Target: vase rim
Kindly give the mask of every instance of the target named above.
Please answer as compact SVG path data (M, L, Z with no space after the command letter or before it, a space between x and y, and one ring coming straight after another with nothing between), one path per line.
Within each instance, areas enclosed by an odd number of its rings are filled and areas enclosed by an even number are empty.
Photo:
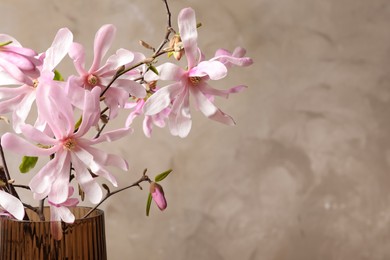
M85 220L98 217L104 215L104 211L98 208L94 209L93 213L89 215L90 216L84 218L82 217L76 217L74 223ZM52 221L48 220L43 220L45 221L39 220L19 220L9 216L4 215L0 215L0 218L6 219L9 221L13 221L23 223L35 222L36 223L49 223ZM73 207L69 207L73 214L75 209L83 210L85 215L94 207L84 206L77 206ZM44 210L50 209L50 207L45 205ZM26 207L26 212L32 212L32 210L27 208ZM72 223L67 223L70 224Z

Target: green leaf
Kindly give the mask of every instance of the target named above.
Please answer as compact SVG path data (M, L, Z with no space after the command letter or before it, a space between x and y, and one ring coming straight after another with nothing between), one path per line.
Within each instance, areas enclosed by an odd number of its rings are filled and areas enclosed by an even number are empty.
M64 81L64 79L58 70L54 70L54 75L55 73L53 80L60 81Z
M146 216L149 216L152 199L152 197L151 193L149 193L146 206Z
M155 177L155 182L159 182L165 179L172 171L172 169L170 169L160 174Z
M0 47L6 46L12 43L12 41L8 41L6 42L0 43Z
M79 119L76 123L75 126L75 130L77 130L80 126L82 122L82 117L81 115Z
M155 66L151 65L150 64L149 69L152 71L157 75L159 75L158 71Z
M20 164L19 169L21 173L26 173L30 171L30 170L34 168L38 160L38 157L36 157L24 156L22 159L22 163Z

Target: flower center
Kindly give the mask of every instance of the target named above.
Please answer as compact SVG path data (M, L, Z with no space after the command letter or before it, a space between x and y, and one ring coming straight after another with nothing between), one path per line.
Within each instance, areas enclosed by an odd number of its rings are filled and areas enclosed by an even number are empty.
M33 82L33 88L37 88L39 84L39 81L36 79L34 79Z
M74 139L70 138L68 139L66 139L63 144L63 145L67 150L71 150L75 148L76 147L76 143Z
M98 84L99 78L96 76L92 74L90 74L89 76L88 74L87 81L90 86L96 86Z
M189 77L190 82L194 85L198 85L201 80L201 77L195 77L197 76L193 77Z

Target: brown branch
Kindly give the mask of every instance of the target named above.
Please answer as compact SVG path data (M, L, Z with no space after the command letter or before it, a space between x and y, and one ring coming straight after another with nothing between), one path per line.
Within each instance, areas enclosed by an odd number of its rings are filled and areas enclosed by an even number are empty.
M169 42L169 37L172 32L174 32L171 21L171 14L169 6L167 0L161 0L164 2L167 14L167 26L165 35L163 40L150 58L148 58L126 69L120 68L113 78L106 87L100 95L102 98L107 91L118 78L128 72L144 64L151 64L155 59L163 54L167 53L172 50L167 49L163 49L165 45Z
M107 188L107 193L105 197L82 218L86 218L87 217L95 210L105 201L110 197L116 194L125 190L136 186L142 189L141 185L139 184L146 181L151 182L150 178L146 175L146 168L143 173L143 174L139 180L130 185L112 192Z

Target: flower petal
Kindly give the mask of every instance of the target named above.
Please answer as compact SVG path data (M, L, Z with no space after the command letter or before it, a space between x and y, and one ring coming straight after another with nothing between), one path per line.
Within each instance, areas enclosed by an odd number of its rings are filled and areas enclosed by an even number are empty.
M190 110L189 105L189 91L187 87L176 99L173 104L171 111L169 115L169 127L172 135L181 137L182 138L186 137L189 133L191 129L192 125Z
M195 88L191 88L191 92L195 99L196 105L205 116L215 121L217 121L227 125L235 125L235 123L233 119L228 115L224 113L219 109L208 99L204 96L202 92Z
M77 155L72 153L72 162L75 169L76 175L76 179L85 193L87 198L89 199L91 203L97 204L102 199L103 195L102 189L101 188L91 175L87 168L81 160L76 156Z
M198 56L197 37L198 37L197 32L197 26L195 14L194 10L191 8L185 8L180 11L178 18L178 25L181 38L184 46L185 54L187 58L188 64L189 69L193 68L196 65L199 58Z
M107 52L112 43L115 36L116 30L116 29L113 25L109 24L102 26L98 31L95 36L94 45L94 59L91 67L89 71L90 73L95 71L99 68L101 61L103 57Z
M196 67L192 68L189 72L189 76L192 77L200 77L209 76L210 79L214 80L218 80L224 78L227 74L227 69L221 62L217 61L201 61Z
M24 207L20 200L8 193L4 191L0 190L0 206L17 219L22 220L25 214Z
M59 63L65 56L68 52L70 48L73 41L73 35L69 29L67 28L61 28L57 33L50 48L46 51L46 55L44 59L42 71L52 71Z
M40 148L37 146L32 144L18 136L12 133L5 133L1 138L1 145L6 149L15 153L28 156L48 156L54 153L55 153L58 148L55 146L51 148L47 149Z
M153 115L158 113L169 106L173 100L180 92L183 88L185 88L182 83L178 82L167 86L160 89L156 92L150 97L147 100L144 105L143 110L144 114L147 115Z

